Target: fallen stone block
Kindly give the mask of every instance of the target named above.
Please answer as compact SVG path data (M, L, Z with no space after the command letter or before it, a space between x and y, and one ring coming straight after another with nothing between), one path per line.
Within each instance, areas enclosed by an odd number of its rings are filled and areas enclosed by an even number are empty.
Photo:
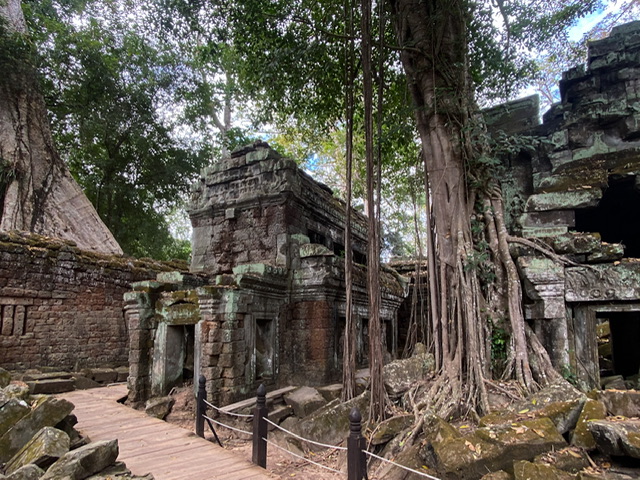
M0 368L0 389L6 387L10 384L11 380L11 374L6 370L2 368Z
M587 454L580 448L573 447L569 447L559 450L554 450L535 457L533 463L548 464L558 469L574 474L590 466L590 462Z
M4 399L15 398L21 400L28 401L30 394L29 388L26 383L20 382L15 382L2 389L0 396L1 395Z
M102 471L111 465L116 461L118 454L118 444L117 440L107 440L92 443L69 452L56 461L47 471L41 480L58 480L63 478L73 480L83 480L90 476Z
M321 387L317 387L318 392L322 395L327 402L340 398L342 391L342 384L334 384L330 385Z
M299 418L304 418L326 405L327 403L323 396L314 388L304 386L284 395L284 400L286 404L291 406L295 415Z
M83 390L100 387L101 385L97 382L83 375L79 374L74 374L75 386L76 390Z
M44 427L21 448L7 463L5 467L5 472L10 474L22 467L29 464L34 464L45 470L57 460L69 451L70 445L70 440L68 435L62 431L52 427Z
M319 442L331 445L337 445L343 443L348 436L350 427L349 416L351 411L354 406L358 408L363 419L367 419L370 400L367 392L347 402L341 403L337 399L316 411L311 415L293 424L293 420L290 424L287 422L295 417L291 417L283 423L283 427L291 430L295 433L303 437ZM304 445L314 451L320 450L312 445ZM363 432L366 427L363 424Z
M107 384L116 382L118 377L118 373L115 369L109 368L93 368L91 369L86 369L82 371L83 375L101 384Z
M64 399L53 397L41 397L36 400L30 411L25 415L11 428L0 438L0 462L6 462L36 434L41 429L46 426L54 426L70 414L74 407L71 403Z
M41 478L44 474L44 470L37 466L38 465L30 464L22 467L10 475L6 477L6 480L37 480Z
M581 398L568 401L556 401L544 404L541 406L535 405L516 411L500 411L491 413L481 418L479 423L481 427L496 425L507 424L532 419L545 417L551 419L556 426L560 434L564 434L574 429L577 423L586 398Z
M541 418L522 422L515 425L505 425L480 428L468 435L458 438L450 438L441 442L433 441L433 447L438 461L445 472L453 478L479 478L487 472L500 470L513 471L513 461L524 460L532 460L535 456L554 449L565 448L567 444L550 419L546 418Z
M423 353L418 353L407 359L394 360L383 367L383 377L386 391L390 396L395 398L401 395L426 377L433 370L435 363L432 354Z
M407 414L405 415L397 415L381 422L376 426L369 439L370 445L380 445L386 443L411 426L415 419L414 415Z
M549 465L524 461L519 461L514 463L514 474L515 480L575 480L575 476L569 473Z
M281 405L268 412L268 416L269 420L276 424L280 425L285 419L293 415L293 409L288 405ZM276 428L269 424L269 429L272 430Z
M589 398L585 403L571 438L571 444L580 447L587 449L593 449L597 446L595 440L588 427L588 422L592 420L602 420L606 418L606 407L600 402Z
M30 412L30 408L26 401L13 398L11 398L0 407L0 437L6 433L11 428L22 418Z
M609 419L607 420L593 420L588 423L588 427L595 440L598 450L606 454L616 456L630 456L636 458L640 458L640 420L619 420Z
M72 374L68 372L48 372L44 373L38 372L28 372L23 375L21 379L25 382L36 381L50 380L61 379L72 379Z
M157 397L147 400L145 408L145 413L148 415L162 420L170 413L173 406L175 402L174 398L170 396L166 396L162 397Z
M98 473L87 478L86 480L154 480L153 475L149 474L142 476L133 475L123 462L116 462L115 464L105 469Z
M26 382L29 388L31 394L54 394L67 392L75 390L75 380L72 378L56 378L54 379L48 379L28 381Z
M636 417L640 417L640 391L634 390L605 390L598 393L598 398L605 406L609 414L613 416Z

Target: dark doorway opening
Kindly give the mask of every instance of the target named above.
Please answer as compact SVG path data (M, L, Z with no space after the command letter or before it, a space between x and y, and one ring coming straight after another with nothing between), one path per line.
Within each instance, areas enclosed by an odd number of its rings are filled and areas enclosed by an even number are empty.
M271 319L256 319L255 346L255 373L256 379L260 379L269 380L274 378L275 368L275 322Z
M597 317L598 347L601 376L620 375L626 378L638 375L640 368L640 350L638 346L640 342L640 312L598 312Z
M640 184L635 176L620 178L609 177L609 185L597 207L593 208L576 210L576 230L580 232L599 232L603 241L610 243L623 243L626 257L640 258L640 224L637 220L640 216Z

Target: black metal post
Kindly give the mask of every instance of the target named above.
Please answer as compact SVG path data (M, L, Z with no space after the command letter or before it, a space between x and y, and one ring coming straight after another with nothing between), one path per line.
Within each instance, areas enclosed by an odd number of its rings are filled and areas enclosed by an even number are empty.
M366 458L363 450L364 446L364 439L361 435L361 423L362 417L357 407L353 407L349 415L350 427L350 433L347 442L347 460L348 480L361 480L366 477Z
M200 437L204 438L204 423L205 421L204 416L206 411L206 407L204 402L206 398L206 379L202 374L199 378L198 383L197 397L195 426L196 434Z
M257 398L253 416L253 441L252 462L266 469L267 445L266 441L267 435L267 422L263 420L268 417L268 413L266 405L266 389L262 383L257 390Z

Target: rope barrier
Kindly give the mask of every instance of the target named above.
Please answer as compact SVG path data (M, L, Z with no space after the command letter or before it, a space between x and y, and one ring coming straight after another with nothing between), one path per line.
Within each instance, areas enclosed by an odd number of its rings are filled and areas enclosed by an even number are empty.
M325 444L304 438L288 430L273 422L267 418L264 418L265 421L270 424L284 432L296 438L305 442L325 448L346 451L347 449L346 447L342 447L334 445Z
M223 414L236 417L243 418L253 418L253 414L240 414L227 411L224 410L210 403L206 400L204 400L204 403L211 408Z
M376 455L363 449L363 451L365 454L389 464L390 464L405 470L433 480L441 480L441 479L419 471L415 470L392 461Z
M218 425L236 432L252 436L254 432L250 432L227 425L211 418L205 415L202 417Z
M271 441L265 438L261 439L267 443L267 444L272 446L289 454L302 460L327 470L344 476L344 473L332 468L304 457L293 452L286 448L282 447Z

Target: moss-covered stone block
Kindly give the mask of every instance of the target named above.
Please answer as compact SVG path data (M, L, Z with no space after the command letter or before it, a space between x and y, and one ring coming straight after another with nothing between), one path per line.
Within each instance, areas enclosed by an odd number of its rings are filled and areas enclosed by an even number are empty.
M532 460L535 456L553 449L564 448L567 444L549 418L540 418L515 424L480 428L466 436L441 442L434 442L433 445L436 456L443 469L447 474L461 478L478 478L488 471L495 471L500 470L513 471L513 461L522 460Z
M51 427L44 427L39 431L6 463L5 472L10 474L22 467L28 464L35 464L45 470L59 458L68 452L70 447L70 438L64 431Z
M64 419L74 408L73 404L64 399L53 397L41 397L35 403L29 412L25 415L6 432L0 439L0 461L5 462L18 452L39 430L46 426L54 426Z
M514 468L513 466L515 480L575 480L575 476L549 465L524 461L519 461L514 463Z
M525 212L536 212L554 210L560 210L582 208L595 207L602 198L602 190L598 188L591 188L593 189L536 194L531 195L527 201L525 208Z
M571 444L580 447L587 449L593 449L597 446L595 440L588 427L589 420L606 419L606 409L603 403L596 400L588 399L585 403L580 414L576 427L571 438Z

